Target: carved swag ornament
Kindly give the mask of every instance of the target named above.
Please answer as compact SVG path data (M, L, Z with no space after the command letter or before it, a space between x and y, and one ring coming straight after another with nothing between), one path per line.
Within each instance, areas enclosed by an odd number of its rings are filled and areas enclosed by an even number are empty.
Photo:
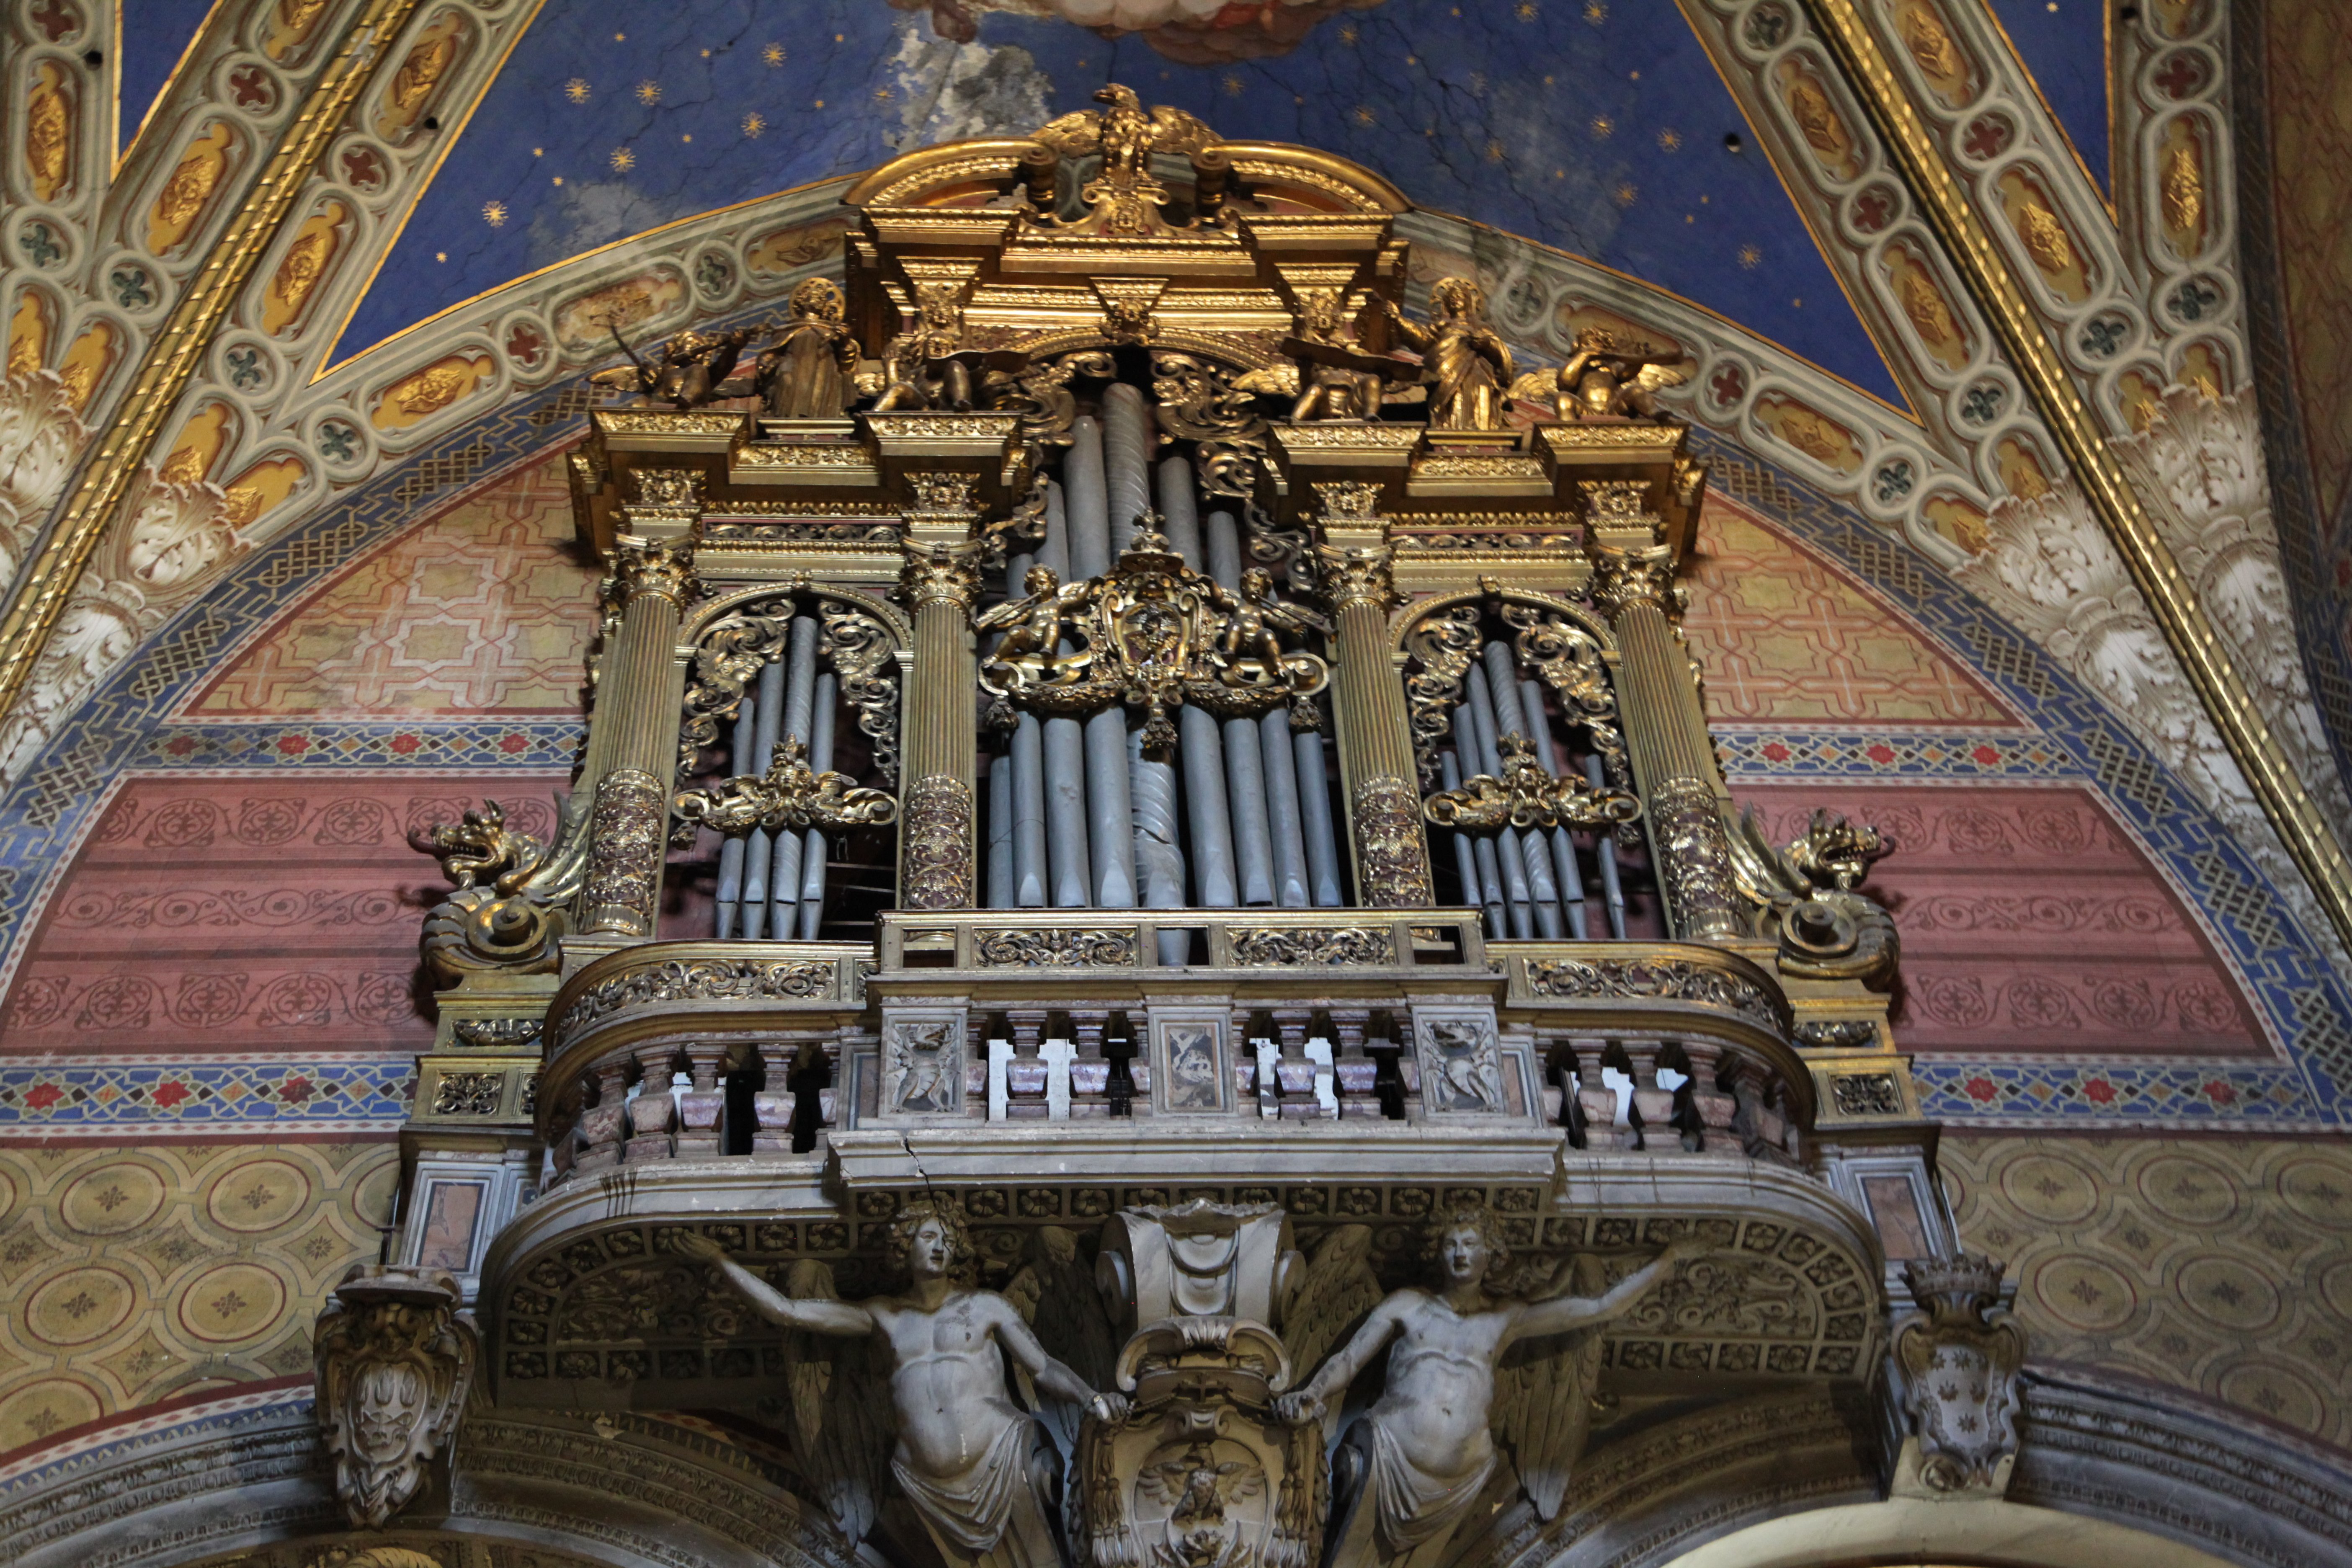
M377 1529L415 1496L426 1479L426 1467L455 1431L478 1358L473 1325L457 1314L460 1296L456 1281L446 1272L357 1264L345 1277L318 1323L315 1349L316 1410L327 1450L334 1462L335 1488L355 1528Z

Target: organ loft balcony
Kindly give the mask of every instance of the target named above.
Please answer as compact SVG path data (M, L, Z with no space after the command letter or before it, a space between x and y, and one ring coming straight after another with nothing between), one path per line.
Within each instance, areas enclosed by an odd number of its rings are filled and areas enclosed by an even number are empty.
M1937 1257L1952 1247L1907 1067L1886 1017L1897 952L1890 921L1860 889L1883 846L1868 828L1822 816L1795 844L1768 844L1737 808L1716 762L1675 579L1701 527L1706 468L1659 399L1678 367L1643 344L1591 336L1565 367L1515 364L1469 279L1440 279L1411 304L1394 190L1342 159L1273 144L1206 144L1155 173L1150 211L1064 190L1050 146L1008 140L911 153L854 186L845 278L802 281L782 325L696 328L630 350L570 468L581 539L607 563L589 735L556 843L525 838L488 805L432 844L456 886L425 928L441 1020L409 1131L403 1263L450 1269L478 1302L501 1402L676 1408L740 1405L775 1349L678 1248L710 1242L780 1278L809 1262L877 1279L892 1220L918 1201L956 1206L996 1284L1040 1257L1080 1261L1112 1215L1196 1203L1277 1215L1302 1249L1359 1244L1381 1270L1410 1272L1422 1221L1470 1203L1516 1249L1626 1262L1682 1238L1736 1261L1610 1333L1603 1365L1628 1397L1668 1397L1686 1375L1867 1382L1884 1346L1890 1226Z

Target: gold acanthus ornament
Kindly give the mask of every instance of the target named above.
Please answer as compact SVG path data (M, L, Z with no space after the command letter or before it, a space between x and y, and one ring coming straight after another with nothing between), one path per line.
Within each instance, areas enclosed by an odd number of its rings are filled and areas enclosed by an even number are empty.
M1596 788L1573 776L1553 776L1537 759L1533 743L1524 735L1508 731L1497 739L1505 776L1473 775L1461 787L1434 794L1424 802L1424 816L1437 826L1486 832L1507 826L1522 829L1533 827L1605 828L1636 821L1642 814L1641 801L1630 793L1612 788Z
M729 837L761 828L771 830L885 826L898 819L898 803L888 792L858 785L852 777L835 772L816 772L807 764L805 742L789 738L776 744L765 775L740 775L726 779L705 790L683 790L674 796L674 840L689 840L697 826L707 826Z
M1159 531L1157 513L1145 512L1131 543L1108 574L1063 585L1049 568L1033 568L1024 581L1028 595L983 613L974 628L1006 634L980 668L982 686L1019 708L1049 714L1085 714L1118 700L1146 710L1145 747L1163 753L1177 738L1168 711L1189 701L1223 717L1255 717L1289 701L1311 727L1313 710L1305 704L1328 682L1328 666L1313 653L1283 648L1280 635L1329 630L1319 616L1276 597L1270 574L1260 567L1244 572L1238 595L1187 566Z

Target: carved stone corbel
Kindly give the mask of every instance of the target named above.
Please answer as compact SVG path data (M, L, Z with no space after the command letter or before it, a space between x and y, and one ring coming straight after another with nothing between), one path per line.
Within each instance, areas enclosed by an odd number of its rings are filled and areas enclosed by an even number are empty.
M474 1372L478 1348L473 1325L457 1315L459 1287L446 1271L354 1265L318 1321L315 1344L316 1412L328 1452L334 1461L336 1491L355 1528L377 1529L415 1496L426 1479L427 1466L454 1434Z
M1972 1495L1997 1498L2004 1494L2017 1451L2018 1379L2026 1352L2025 1335L2000 1301L2004 1262L1964 1252L1952 1260L1920 1260L1906 1265L1905 1279L1921 1312L1898 1330L1893 1343L1908 1434L1896 1478L1896 1489L1956 1499Z

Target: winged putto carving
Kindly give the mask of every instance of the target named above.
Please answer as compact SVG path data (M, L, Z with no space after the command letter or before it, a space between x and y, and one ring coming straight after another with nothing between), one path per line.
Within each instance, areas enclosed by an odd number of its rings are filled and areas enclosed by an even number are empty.
M1509 392L1513 401L1551 408L1562 423L1620 416L1663 422L1670 417L1657 402L1655 393L1687 382L1695 367L1681 352L1661 353L1643 343L1621 344L1608 329L1586 328L1576 336L1570 360L1556 372L1532 371L1514 381Z
M1032 134L1032 139L1066 159L1100 155L1101 168L1079 191L1090 210L1086 216L1057 226L1057 232L1141 237L1181 232L1161 215L1171 193L1152 174L1150 163L1154 153L1187 155L1197 164L1215 162L1216 133L1197 118L1170 106L1156 106L1146 113L1136 92L1121 84L1108 84L1092 96L1107 107L1100 111L1083 110L1061 116ZM1225 222L1221 202L1213 213L1203 200L1194 226Z

